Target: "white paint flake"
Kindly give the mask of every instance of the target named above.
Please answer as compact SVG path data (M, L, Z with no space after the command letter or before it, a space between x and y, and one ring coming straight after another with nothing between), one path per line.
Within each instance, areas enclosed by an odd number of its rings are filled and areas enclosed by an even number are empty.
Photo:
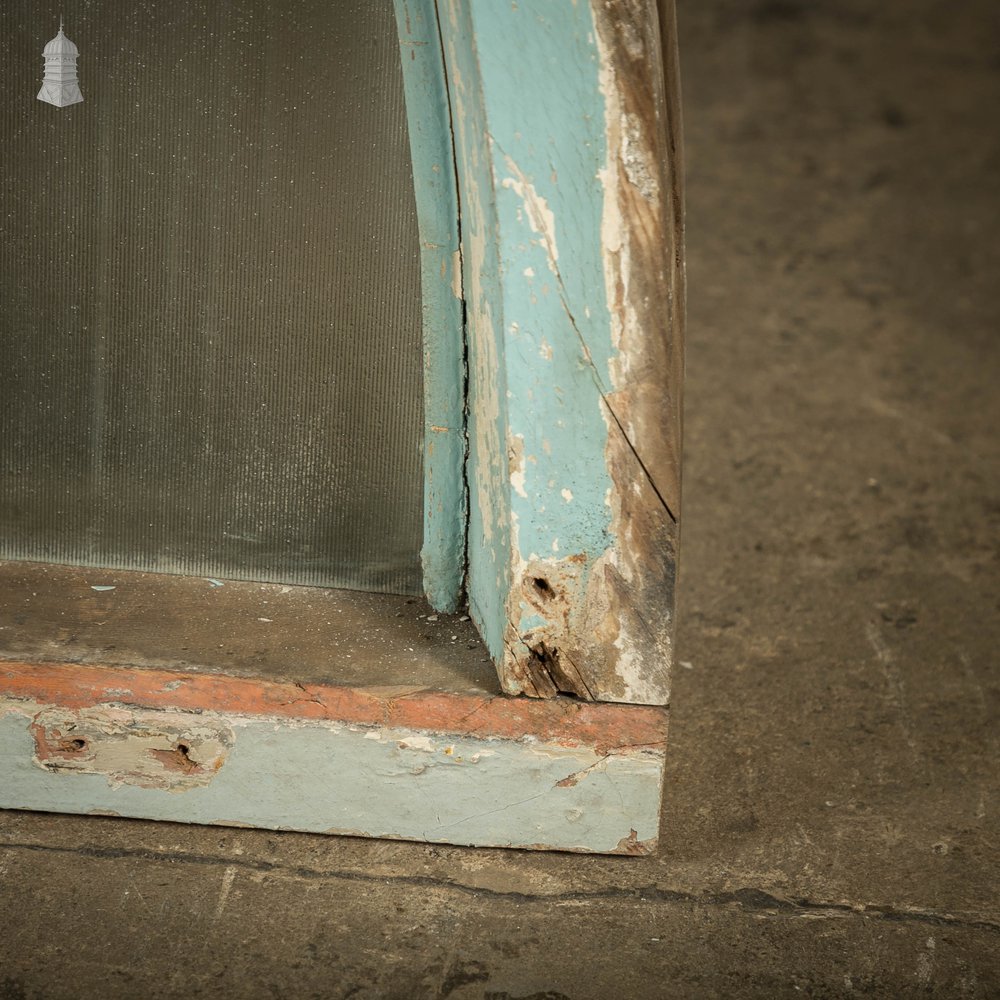
M527 499L525 470L524 443L523 435L516 434L510 437L508 451L509 474L510 482L516 493L521 497Z
M514 176L503 179L502 186L515 192L521 199L531 230L542 238L542 245L545 250L549 267L553 274L558 275L558 249L556 239L555 218L544 197L540 195L515 162L508 155L505 159L508 168Z

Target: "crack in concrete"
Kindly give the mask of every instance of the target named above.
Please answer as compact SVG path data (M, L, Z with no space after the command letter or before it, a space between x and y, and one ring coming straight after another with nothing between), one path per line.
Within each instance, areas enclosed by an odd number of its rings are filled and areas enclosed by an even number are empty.
M223 869L236 868L306 880L334 880L452 890L467 895L521 903L550 903L631 900L687 905L733 907L754 915L808 918L837 918L856 917L903 923L909 922L983 931L1000 935L1000 920L960 916L929 910L881 904L831 902L800 897L781 897L750 887L731 891L698 893L663 888L654 884L632 888L616 887L594 890L572 890L550 893L527 893L474 886L434 876L376 874L338 870L322 870L255 859L130 848L72 847L24 842L0 841L0 850L19 850L49 854L77 856L97 860L133 860L174 865L217 866Z

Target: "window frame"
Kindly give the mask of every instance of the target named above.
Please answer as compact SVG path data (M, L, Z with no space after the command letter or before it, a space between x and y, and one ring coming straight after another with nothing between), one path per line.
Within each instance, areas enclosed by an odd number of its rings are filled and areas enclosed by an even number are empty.
M426 595L441 613L459 610L464 590L505 692L268 678L149 665L0 659L0 806L465 844L639 855L656 850L664 774L679 516L683 285L682 180L673 0L518 0L396 0L421 244L425 406L425 534L422 558ZM330 649L331 662L366 646L362 621L351 649ZM566 433L550 441L544 432L560 420Z
M448 611L455 606L461 570L451 541L465 533L467 601L508 693L544 697L567 693L586 700L663 705L669 701L679 529L684 290L679 89L672 1L496 4L488 0L397 0L425 266L426 505L425 582L431 602ZM459 403L452 390L463 378L466 458L459 466ZM459 295L464 303L463 366L452 330Z

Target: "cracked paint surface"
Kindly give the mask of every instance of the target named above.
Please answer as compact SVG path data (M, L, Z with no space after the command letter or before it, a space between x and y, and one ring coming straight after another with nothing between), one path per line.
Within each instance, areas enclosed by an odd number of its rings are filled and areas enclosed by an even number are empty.
M439 731L396 725L367 725L347 720L134 708L110 703L73 707L10 697L0 699L0 807L83 813L106 813L175 821L337 833L474 845L550 848L611 853L636 853L627 843L630 836L639 836L639 853L648 853L656 844L663 760L662 718L654 742L610 747L594 743L546 739L525 731L517 738ZM209 781L194 773L201 767L212 772ZM320 692L306 705L327 701ZM183 757L176 759L178 742L186 749Z
M667 264L673 247L665 198L674 188L662 172L663 92L655 2L624 0L625 10L594 4L530 0L509 6L480 0L442 0L450 20L445 54L459 77L455 135L463 213L477 233L466 269L469 343L472 507L480 507L478 524L469 522L469 606L498 665L504 691L547 697L564 691L586 699L664 704L669 691L678 490L679 393L664 412L666 367L680 362L657 347L674 279ZM670 336L679 338L679 311L673 310Z

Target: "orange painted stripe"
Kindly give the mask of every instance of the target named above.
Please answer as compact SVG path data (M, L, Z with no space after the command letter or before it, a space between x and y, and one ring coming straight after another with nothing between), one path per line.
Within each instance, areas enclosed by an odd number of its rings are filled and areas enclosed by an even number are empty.
M201 674L74 664L34 664L4 661L0 663L0 696L77 709L102 704L123 704L152 709L170 709L395 727L488 738L516 740L529 737L570 746L594 746L600 753L631 747L655 747L665 743L667 712L662 708L589 703L566 699L545 700L461 694L419 689L386 689L323 685L304 685L213 674Z

